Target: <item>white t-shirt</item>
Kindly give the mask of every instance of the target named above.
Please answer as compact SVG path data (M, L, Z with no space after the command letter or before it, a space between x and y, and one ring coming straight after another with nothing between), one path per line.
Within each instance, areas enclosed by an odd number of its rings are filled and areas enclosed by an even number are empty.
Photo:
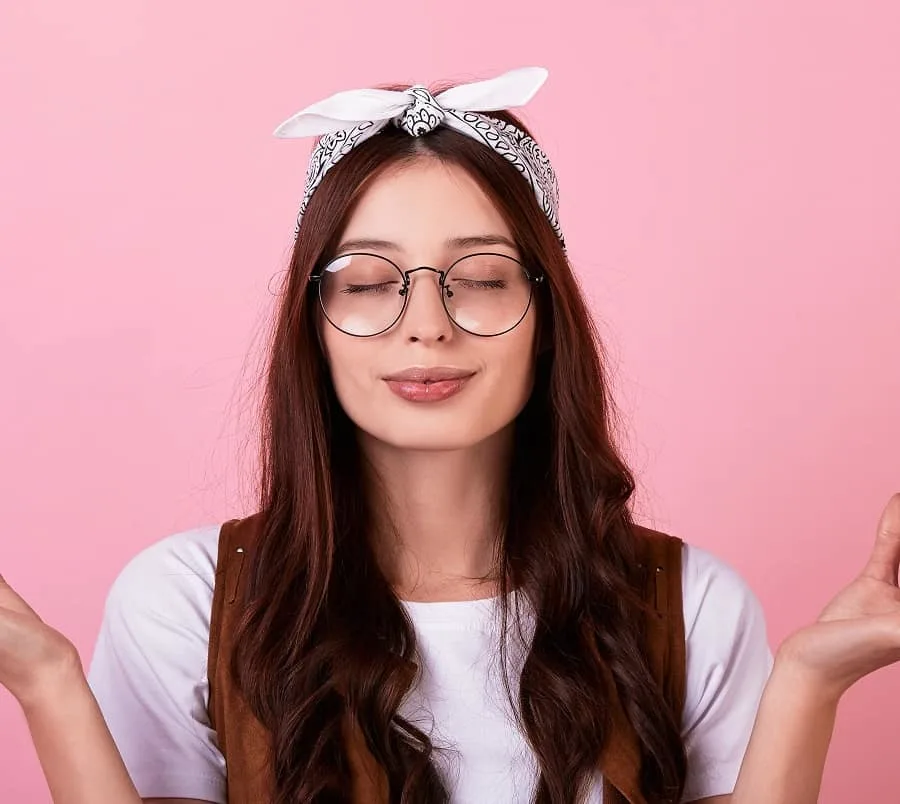
M225 763L208 720L207 653L219 530L218 524L170 536L142 551L127 564L111 588L88 679L132 778L142 797L184 797L226 804ZM435 758L444 773L454 804L523 804L531 800L537 765L530 747L513 723L510 705L497 668L496 600L404 604L415 628L422 675L402 711L432 732L434 744L444 747ZM687 652L687 690L682 729L686 743L689 770L683 802L731 793L772 663L761 604L734 570L702 549L686 546L683 559L683 593ZM525 650L511 646L512 673ZM601 785L598 778L590 803L601 802Z

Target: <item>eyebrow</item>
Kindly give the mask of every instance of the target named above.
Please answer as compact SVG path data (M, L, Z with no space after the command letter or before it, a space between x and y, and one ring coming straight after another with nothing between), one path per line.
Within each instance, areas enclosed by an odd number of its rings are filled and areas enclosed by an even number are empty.
M480 247L504 246L517 251L517 245L508 237L497 234L485 234L451 238L445 242L448 248L457 250ZM357 238L344 241L338 246L338 252L378 250L393 251L398 252L403 250L399 244L388 240L369 238Z

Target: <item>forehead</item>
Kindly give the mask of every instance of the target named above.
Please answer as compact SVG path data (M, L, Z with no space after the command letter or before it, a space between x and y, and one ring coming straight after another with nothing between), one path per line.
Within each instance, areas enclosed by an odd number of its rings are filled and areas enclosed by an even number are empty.
M396 243L404 250L417 251L452 239L484 235L502 236L512 240L512 233L496 206L471 175L461 167L441 162L433 158L421 158L412 163L390 168L372 180L365 188L342 234L342 240L372 238Z

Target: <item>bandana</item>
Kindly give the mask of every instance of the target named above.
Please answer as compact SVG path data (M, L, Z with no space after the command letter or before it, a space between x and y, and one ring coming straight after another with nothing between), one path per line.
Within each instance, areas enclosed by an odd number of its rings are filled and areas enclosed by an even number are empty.
M536 142L521 129L483 113L523 106L535 95L547 78L548 72L545 68L532 67L513 70L492 79L459 85L433 96L423 85L415 85L403 91L362 89L340 92L307 107L280 124L274 132L275 136L286 138L320 137L310 155L305 192L298 215L297 228L313 193L329 169L354 148L392 123L414 137L425 135L440 126L447 126L489 147L513 165L528 183L559 239L564 242L558 219L558 183L548 157Z

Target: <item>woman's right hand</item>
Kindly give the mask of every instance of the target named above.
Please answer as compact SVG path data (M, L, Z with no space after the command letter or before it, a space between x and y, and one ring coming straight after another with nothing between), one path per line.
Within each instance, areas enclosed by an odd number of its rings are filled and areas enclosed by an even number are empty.
M0 577L0 686L6 687L25 710L40 700L43 694L59 684L83 674L78 653L74 645L63 635L43 622L31 607Z

